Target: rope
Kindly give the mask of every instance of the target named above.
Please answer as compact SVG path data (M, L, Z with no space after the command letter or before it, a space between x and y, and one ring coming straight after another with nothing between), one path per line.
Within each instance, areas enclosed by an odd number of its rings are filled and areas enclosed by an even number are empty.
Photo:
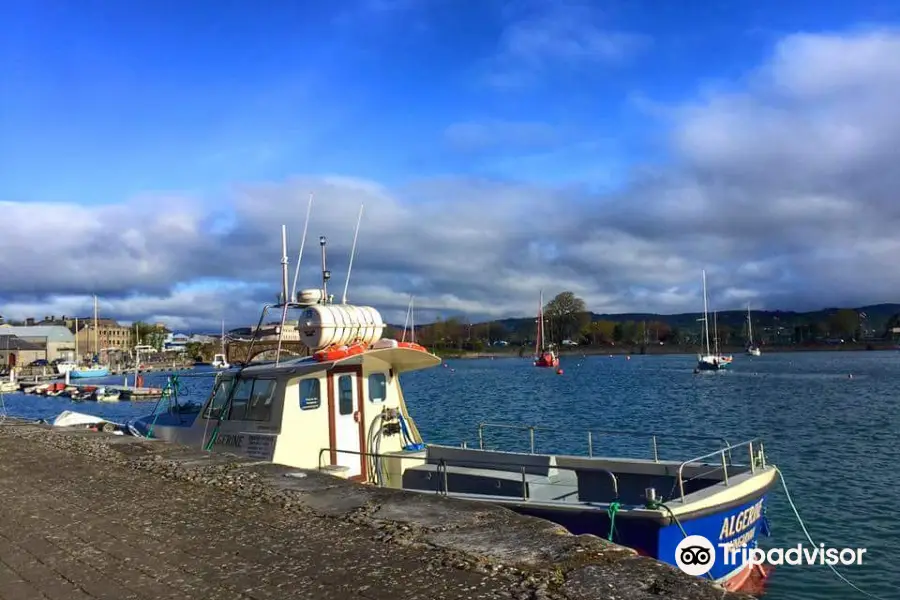
M177 399L179 388L179 379L177 373L169 376L161 394L160 398L156 404L153 411L154 417L149 427L145 436L148 440L151 438L153 430L161 412L158 410L164 399L165 399L170 410L172 405L171 401L174 397L177 406Z
M663 501L655 500L648 500L645 507L652 509L657 509L661 508L666 510L672 520L676 523L684 538L688 537L687 533L680 521L673 511ZM710 571L706 573L707 577L712 580L714 579Z
M778 474L788 502L807 540L811 546L817 546L816 542L814 542L794 503L787 486L782 472L777 467L773 467ZM886 599L866 591L860 588L848 579L832 565L827 565L838 578L840 580L856 591L865 596L874 600L886 600Z
M610 521L610 526L608 536L608 540L612 542L613 540L616 529L615 522L616 516L619 511L621 507L620 502L611 502L607 510L607 513L609 517Z

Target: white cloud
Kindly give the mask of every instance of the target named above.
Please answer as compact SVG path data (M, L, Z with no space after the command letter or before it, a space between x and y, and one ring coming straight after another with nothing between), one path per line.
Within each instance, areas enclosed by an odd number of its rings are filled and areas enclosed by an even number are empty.
M898 156L900 144L900 81L896 59L900 35L887 30L840 35L795 35L780 41L769 61L747 73L743 89L709 94L689 105L666 108L672 153L668 166L636 170L629 186L611 195L598 195L579 187L558 188L452 177L421 180L399 188L346 176L311 176L237 187L213 208L190 196L148 196L103 206L5 202L0 207L5 219L0 245L0 313L7 317L90 312L89 293L100 293L102 310L124 318L178 318L178 325L216 329L223 314L232 325L254 322L261 302L273 300L279 286L280 224L289 224L291 263L295 258L310 190L317 194L302 271L304 287L318 281L318 234L328 235L334 292L340 295L359 204L366 206L350 291L351 301L377 305L390 319L403 321L409 294L416 294L420 322L441 311L495 316L532 314L540 288L548 296L568 288L585 298L594 311L688 311L700 309L699 269L708 268L714 306L735 309L750 300L756 308L804 308L895 300L900 284L896 232L900 226Z

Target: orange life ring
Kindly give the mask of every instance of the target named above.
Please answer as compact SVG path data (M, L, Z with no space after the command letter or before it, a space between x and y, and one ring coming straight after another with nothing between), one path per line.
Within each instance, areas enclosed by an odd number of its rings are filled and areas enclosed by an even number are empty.
M318 351L313 355L315 360L319 362L327 362L340 360L347 357L363 353L367 349L367 345L362 342L359 342L348 345L343 345L339 346L335 345L330 346Z
M400 348L404 348L416 350L424 352L427 352L427 349L423 346L414 342L398 342L397 347Z

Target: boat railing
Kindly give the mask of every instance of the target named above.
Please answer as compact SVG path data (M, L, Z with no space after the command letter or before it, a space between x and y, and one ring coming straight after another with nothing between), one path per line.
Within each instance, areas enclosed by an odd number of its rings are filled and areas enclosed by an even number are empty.
M415 459L421 460L422 464L434 464L441 484L433 491L444 496L453 493L449 486L449 474L448 467L454 466L454 462L442 458L435 460L430 458L425 454L418 456L391 454L381 454L356 450L344 450L327 447L319 449L318 470L324 470L333 464L323 464L325 454L343 454L364 457L368 460L399 459L406 460ZM571 483L551 480L535 482L529 479L528 466L513 461L491 460L479 461L468 457L464 462L471 468L480 464L487 470L502 472L516 472L521 474L522 492L521 500L534 500L529 493L529 484L535 484L545 487L572 487ZM612 491L611 501L619 499L619 479L611 470L600 467L576 467L555 465L551 466L558 471L573 472L577 477L578 473L600 473L609 477ZM383 478L377 477L375 473L368 473L369 478L379 487L387 487ZM577 484L570 494L578 495ZM463 495L467 492L455 492Z
M582 433L586 436L588 457L594 457L594 445L598 438L606 436L613 437L617 436L621 437L640 438L646 439L650 443L653 462L659 462L659 439L675 439L699 441L714 441L722 444L725 448L729 447L729 442L725 437L688 434L661 434L654 432L591 428ZM479 448L484 450L485 431L489 429L498 429L527 431L529 435L529 441L530 453L534 454L536 449L536 432L558 433L568 433L568 430L537 425L489 422L480 422L478 426L478 438ZM732 460L729 452L728 460Z
M747 441L727 446L713 452L692 458L681 463L678 468L676 474L681 502L685 503L685 495L683 471L689 465L700 463L707 459L719 457L721 461L723 482L726 487L730 485L728 469L729 465L734 466L730 461L731 451L746 447L749 455L749 466L751 474L756 472L758 464L763 470L766 466L763 442L758 437ZM755 449L758 454L754 454Z

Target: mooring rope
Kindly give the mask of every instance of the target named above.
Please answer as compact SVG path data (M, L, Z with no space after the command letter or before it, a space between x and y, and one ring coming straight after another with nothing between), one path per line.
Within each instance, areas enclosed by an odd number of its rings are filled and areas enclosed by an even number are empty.
M818 546L811 536L794 503L785 481L783 474L777 467L774 467L779 476L787 500L806 538L812 547ZM865 596L874 600L888 600L862 589L848 579L833 565L827 564L831 571L843 582L856 591Z

